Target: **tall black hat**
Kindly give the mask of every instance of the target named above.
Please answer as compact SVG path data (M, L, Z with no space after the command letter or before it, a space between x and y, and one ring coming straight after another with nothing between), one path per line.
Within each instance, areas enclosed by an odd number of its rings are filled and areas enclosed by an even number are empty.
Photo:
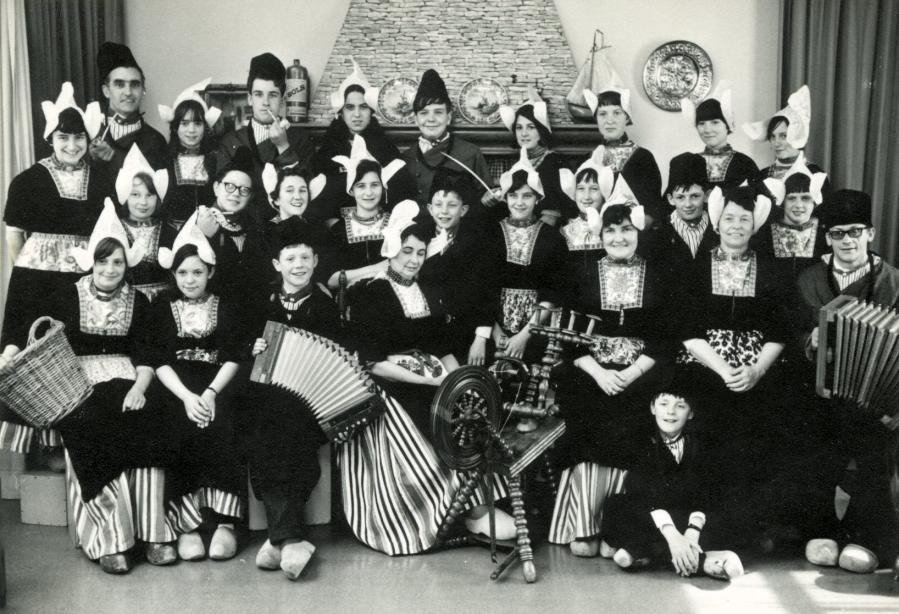
M475 191L472 178L466 173L441 166L434 173L428 198L428 202L430 203L434 195L441 191L452 191L457 193L461 197L463 204L468 205L473 204Z
M452 104L445 83L438 73L433 69L429 69L424 72L413 102L413 109L416 113L429 104L436 104L443 103L451 108Z
M252 153L248 147L241 146L237 149L234 155L231 159L216 175L220 178L224 177L229 171L239 171L248 175L251 179L255 177L256 169L255 161Z
M97 65L99 70L100 82L105 81L109 73L116 68L123 67L130 67L137 68L143 75L143 71L137 63L129 47L115 42L104 42L100 47L97 54Z
M286 70L283 64L277 57L272 54L267 52L252 58L247 81L247 90L251 89L253 80L258 79L272 81L280 85L284 83L286 75Z
M669 165L669 177L665 195L670 195L673 191L679 187L698 185L705 189L707 182L707 169L705 159L699 154L687 152L672 158Z
M842 189L829 194L823 204L821 218L825 227L830 228L835 226L853 224L863 224L867 226L873 226L872 219L872 205L870 196L866 193L858 190Z

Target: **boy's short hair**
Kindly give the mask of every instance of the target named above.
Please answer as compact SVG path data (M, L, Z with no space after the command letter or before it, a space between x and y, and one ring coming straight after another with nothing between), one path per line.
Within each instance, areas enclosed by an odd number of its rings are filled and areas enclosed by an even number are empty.
M687 404L691 411L695 410L695 399L692 394L684 390L675 388L668 388L655 392L650 401L650 405L654 405L659 398L664 395L668 395L682 400Z

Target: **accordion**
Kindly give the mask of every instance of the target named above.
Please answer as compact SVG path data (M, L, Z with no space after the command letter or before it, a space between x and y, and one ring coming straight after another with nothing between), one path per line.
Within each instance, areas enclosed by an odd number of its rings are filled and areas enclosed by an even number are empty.
M899 313L894 309L860 300L855 297L840 295L822 308L819 313L816 390L821 397L853 400L859 410L878 416L885 415L891 418L888 426L894 428L899 425Z
M377 387L354 355L335 342L304 330L269 321L266 325L263 335L268 345L267 349L256 357L250 379L255 382L276 386L286 391L308 405L325 434L332 442L345 442L355 433L386 410Z

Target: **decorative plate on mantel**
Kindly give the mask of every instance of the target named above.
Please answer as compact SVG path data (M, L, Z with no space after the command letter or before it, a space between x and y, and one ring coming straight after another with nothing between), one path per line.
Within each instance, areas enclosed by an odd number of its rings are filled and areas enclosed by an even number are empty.
M689 41L677 40L661 45L651 53L644 67L643 76L644 90L651 101L659 108L670 111L680 111L681 107L680 102L681 98L690 98L696 105L710 92L713 76L712 63L707 53L699 46Z
M509 104L509 93L503 85L494 79L486 78L479 78L468 82L462 87L459 97L459 109L464 119L473 124L482 125L495 123L500 119L499 106Z
M410 124L414 122L413 102L419 85L417 81L409 78L400 77L389 80L380 90L378 97L378 110L387 121L392 124Z

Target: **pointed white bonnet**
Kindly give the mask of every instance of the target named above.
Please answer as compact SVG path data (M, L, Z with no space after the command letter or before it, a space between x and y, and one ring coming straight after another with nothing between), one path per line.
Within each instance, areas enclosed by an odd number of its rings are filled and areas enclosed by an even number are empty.
M710 193L708 199L708 210L711 227L717 231L718 224L724 209L727 203L724 193L721 188L716 186ZM754 223L753 226L753 234L759 230L768 218L772 207L771 199L762 194L757 194L753 214Z
M789 145L795 149L800 150L804 148L809 138L811 116L810 101L810 91L807 85L803 85L788 98L787 106L772 115L771 119L781 117L788 120L788 124L786 140ZM742 124L743 131L752 139L756 141L763 141L767 139L767 127L770 120L747 123Z
M359 164L362 160L370 160L376 162L378 161L368 152L364 138L357 134L353 138L350 157L340 155L332 157L332 160L340 164L345 168L347 173L346 188L347 194L351 193L352 187L357 182L356 171ZM388 182L406 163L402 160L398 158L393 160L385 166L382 167L381 174L381 179L382 185L386 186Z
M213 127L221 115L221 110L215 107L209 107L201 96L196 92L205 90L211 82L211 78L207 78L184 89L176 98L171 107L164 105L158 105L158 112L161 119L168 123L173 122L175 110L183 101L192 100L198 102L204 110L204 120L209 128Z
M364 75L355 59L350 57L353 67L353 72L343 80L337 90L331 93L330 98L330 105L332 110L335 114L339 113L345 103L346 89L352 85L357 85L363 88L365 101L374 113L378 107L379 89L371 86L370 82Z
M594 150L589 158L585 161L573 172L569 169L560 169L559 173L560 185L563 192L571 199L575 201L576 189L576 178L583 170L592 169L597 173L597 179L602 196L604 201L610 197L615 183L614 172L610 167L604 165L603 158L605 146L601 145Z
M531 91L528 99L516 108L509 105L501 105L499 111L501 120L508 130L514 134L515 130L514 126L516 117L524 108L529 106L533 108L533 114L535 121L539 122L548 132L552 133L548 113L548 108L546 102L540 98L536 91Z
M520 158L512 167L501 175L500 180L500 185L501 193L505 196L511 187L513 182L513 177L516 172L523 171L527 173L527 184L542 197L545 195L541 180L537 171L528 159L526 148L521 148Z
M164 269L171 269L175 255L183 246L191 244L197 247L199 258L209 266L213 266L217 263L215 253L208 240L197 225L199 212L195 212L184 224L175 239L171 248L161 247L158 253L158 262Z
M92 232L86 249L76 248L72 250L72 255L80 269L84 271L90 271L94 263L94 254L99 243L106 238L114 239L123 246L128 266L133 267L139 263L145 254L144 250L141 244L130 246L126 231L117 213L111 198L107 197L104 201L104 206L99 216Z
M153 184L158 196L157 213L167 192L169 176L166 169L154 170L143 155L137 143L133 143L125 158L122 166L117 175L115 183L116 196L120 204L124 207L133 186L133 178L140 173L148 174L152 179Z
M726 80L722 80L717 85L713 91L704 99L700 103L710 100L717 100L720 106L725 122L730 130L734 130L735 123L732 100L732 88L730 82ZM695 125L696 121L696 114L698 105L688 98L681 98L681 113L689 121L691 125Z
M71 82L62 83L61 89L56 101L42 101L41 106L46 122L43 136L46 140L59 124L59 116L65 109L72 108L81 116L89 139L96 137L104 120L103 114L98 102L92 102L83 110L76 105L74 97L74 89Z
M601 221L604 214L608 208L614 205L626 205L630 207L630 219L632 224L639 230L644 230L645 226L645 209L638 201L623 176L619 174L612 192L598 213L599 227L597 231L601 230Z
M262 181L269 204L276 210L279 210L271 195L278 185L278 171L274 165L270 163L266 163L262 172ZM326 184L326 176L321 173L308 181L309 203L320 195Z
M401 235L404 230L413 224L419 213L419 208L417 204L414 200L405 200L396 204L391 213L386 226L382 231L383 241L381 249L381 256L387 258L392 258L399 254L402 246Z

